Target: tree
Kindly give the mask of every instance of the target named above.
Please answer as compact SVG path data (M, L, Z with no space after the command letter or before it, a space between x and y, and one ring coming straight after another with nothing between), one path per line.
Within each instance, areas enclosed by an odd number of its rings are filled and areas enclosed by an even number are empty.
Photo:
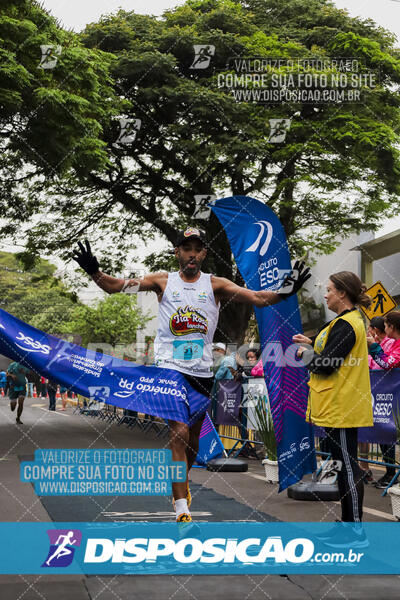
M151 318L137 307L137 301L136 297L119 294L107 296L105 300L98 301L94 306L80 305L72 313L69 321L64 324L64 333L79 333L82 339L82 346L87 346L94 343L109 344L114 347L118 344L130 344L136 340L136 332L144 326Z
M67 321L78 304L78 300L75 294L70 292L59 279L54 276L57 267L44 260L38 261L34 267L27 271L16 254L0 252L0 286L2 291L0 307L25 322L47 333L58 334L63 330L63 325Z
M60 175L71 171L78 172L82 163L94 170L106 168L108 161L106 143L102 138L102 123L110 119L114 111L119 112L120 103L113 93L108 72L112 54L85 48L74 33L62 30L54 19L34 0L10 0L1 3L0 28L0 178L2 189L2 198L0 204L0 217L5 216L9 222L2 230L4 234L12 234L21 222L40 210L40 202L34 197L50 182L54 182ZM43 46L50 47L46 59Z
M178 229L193 221L196 195L248 194L265 201L278 215L285 228L293 255L300 255L306 249L322 253L333 250L338 237L377 227L382 218L398 211L399 173L398 131L400 63L393 36L370 21L351 18L346 11L337 9L330 0L287 0L284 11L278 0L188 0L185 4L165 13L162 19L121 11L87 27L80 39L90 52L102 51L114 82L114 95L125 101L121 117L141 120L141 128L128 144L115 143L121 131L108 113L102 121L102 142L107 144L108 164L95 168L84 156L78 168L72 164L60 181L45 182L46 196L40 197L40 186L22 203L24 219L46 208L55 218L30 229L27 240L28 256L46 247L52 250L67 248L85 231L95 230L97 239L107 239L120 266L134 233L150 242L161 235L173 244ZM380 76L380 83L373 89L365 89L360 104L326 104L319 106L288 101L282 104L241 102L216 85L216 72L226 73L229 57L356 58L365 62L364 69ZM241 283L227 240L214 216L205 224L212 240L208 269ZM242 342L251 309L229 303L223 307L216 338L231 342ZM284 143L269 143L269 118L290 118L292 122ZM215 50L210 69L191 69L194 58L193 44L213 45ZM158 268L166 263L153 253L147 264ZM100 262L107 270L109 252ZM284 74L284 68L277 67L275 75ZM171 262L171 255L160 257Z

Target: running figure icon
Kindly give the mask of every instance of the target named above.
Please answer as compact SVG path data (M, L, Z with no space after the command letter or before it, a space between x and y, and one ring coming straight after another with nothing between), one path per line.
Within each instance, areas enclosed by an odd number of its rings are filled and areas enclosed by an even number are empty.
M384 313L384 303L386 299L384 294L383 294L381 289L378 289L378 293L373 297L373 301L377 300L375 306L373 310L374 313L378 311L379 310L383 315Z
M72 554L72 550L66 546L70 545L74 545L78 540L72 539L74 535L74 531L70 531L65 535L60 535L55 543L57 546L57 548L53 554L48 559L45 564L49 566L51 561L55 558L60 558L67 555Z

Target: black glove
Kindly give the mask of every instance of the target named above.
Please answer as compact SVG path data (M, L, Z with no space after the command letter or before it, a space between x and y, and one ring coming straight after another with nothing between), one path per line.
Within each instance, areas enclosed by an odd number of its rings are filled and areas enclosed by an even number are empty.
M89 242L88 240L85 240L86 250L82 243L78 241L79 251L76 249L72 255L73 260L77 262L84 271L90 275L93 275L99 271L99 264L97 259L92 253Z
M281 287L277 291L278 294L283 300L297 293L304 284L311 276L310 269L305 267L304 261L300 262L296 261L294 266L289 274L287 274L283 280Z

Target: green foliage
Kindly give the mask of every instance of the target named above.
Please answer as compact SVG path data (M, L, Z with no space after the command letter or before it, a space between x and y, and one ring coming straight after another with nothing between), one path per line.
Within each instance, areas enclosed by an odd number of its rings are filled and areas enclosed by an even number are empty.
M68 319L77 305L77 299L75 295L67 290L63 284L54 276L55 266L44 260L40 260L28 271L24 270L23 265L16 254L0 252L0 287L2 291L0 307L25 322L47 333L56 334L61 332L64 324Z
M276 461L277 459L277 446L270 406L266 404L265 397L260 397L255 408L255 423L254 425L260 440L264 445L266 456L269 460Z
M100 264L123 266L133 236L138 236L149 245L161 236L173 245L177 230L192 222L196 195L253 195L270 206L284 225L293 255L331 252L341 238L366 229L375 230L384 218L398 213L400 189L399 104L400 60L393 35L370 21L353 18L329 0L288 0L282 9L282 0L190 0L159 18L121 10L89 25L80 36L64 31L36 3L15 0L9 4L0 23L3 57L0 73L0 102L3 125L18 124L1 161L3 185L0 218L6 219L2 234L19 236L21 225L36 217L27 234L27 258L46 249L67 258L72 244L88 230L99 240L108 239L108 248ZM356 57L365 64L365 70L379 75L379 83L357 104L312 105L295 103L273 104L239 103L215 82L218 72L226 72L228 59L259 56L318 58ZM229 245L215 217L204 223L212 240L207 268L219 275L234 279L236 275ZM230 304L222 313L219 329L226 341L241 341L251 311ZM63 51L56 69L46 72L37 68L39 43L61 43ZM141 129L132 143L117 146L118 116L141 120ZM194 43L216 46L210 69L191 70ZM284 144L269 143L269 118L293 119ZM171 264L168 256L159 257L154 251L147 265ZM285 73L282 66L275 74Z
M82 164L90 165L89 169L106 169L108 162L106 143L102 138L103 126L119 108L120 104L114 95L110 82L109 71L112 55L83 47L77 35L60 29L55 20L34 0L11 0L2 6L0 18L0 123L3 156L0 165L3 169L3 180L7 182L7 174L12 174L6 159L12 159L12 167L19 166L19 158L28 164L24 169L26 179L28 170L30 178L45 176L53 180L72 169L79 172ZM40 45L61 45L61 54L54 69L38 68L42 57ZM12 177L14 185L18 178Z
M142 328L150 318L137 307L137 297L121 294L107 296L105 300L100 300L93 306L81 305L76 307L69 320L64 326L64 333L70 333L79 334L82 338L82 345L86 346L91 343L107 343L112 345L121 344L129 344L136 340L136 331Z

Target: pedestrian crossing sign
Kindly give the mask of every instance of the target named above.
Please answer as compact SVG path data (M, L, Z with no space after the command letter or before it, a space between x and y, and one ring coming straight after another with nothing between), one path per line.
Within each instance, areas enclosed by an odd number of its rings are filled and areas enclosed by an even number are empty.
M377 316L382 317L385 315L397 306L396 302L387 291L384 287L380 281L378 281L365 292L372 298L372 303L368 309L363 307L361 307L363 311L369 320Z

